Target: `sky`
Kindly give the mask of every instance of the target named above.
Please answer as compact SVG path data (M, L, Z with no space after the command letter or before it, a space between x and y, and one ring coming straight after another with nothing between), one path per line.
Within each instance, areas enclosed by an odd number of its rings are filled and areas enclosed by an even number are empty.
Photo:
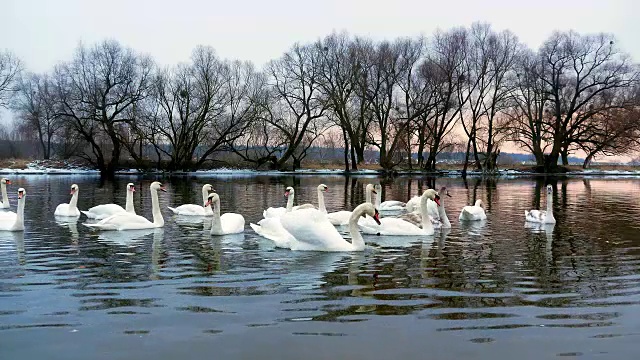
M540 0L530 1L508 0L385 0L317 0L312 2L296 0L153 0L111 0L105 1L73 0L0 0L0 49L9 49L22 59L29 72L49 72L55 64L69 59L80 42L90 44L106 39L114 39L138 51L152 56L159 65L165 66L187 61L196 45L211 45L222 58L253 61L259 67L279 56L296 42L312 42L334 31L343 31L376 39L391 39L398 36L428 36L436 30L469 25L475 21L490 22L496 30L510 29L526 44L535 49L555 30L573 30L583 33L605 32L612 33L620 47L631 54L635 61L640 61L640 42L636 38L640 32L640 2L629 0ZM11 116L0 112L0 119Z

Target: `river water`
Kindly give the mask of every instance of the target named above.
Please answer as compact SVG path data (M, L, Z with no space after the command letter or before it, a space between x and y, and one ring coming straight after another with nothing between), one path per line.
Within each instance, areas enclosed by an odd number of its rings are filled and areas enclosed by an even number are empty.
M565 179L525 178L495 180L404 177L384 180L375 177L307 176L207 176L164 179L168 192L159 194L166 223L165 228L139 232L95 232L82 225L84 216L76 223L56 220L52 214L58 203L68 202L71 183L80 185L79 208L110 202L124 204L126 182L136 183L135 205L138 213L150 218L149 178L121 177L114 183L101 184L96 176L14 176L9 191L13 207L18 186L27 189L25 233L0 232L0 359L174 359L178 358L269 359L543 359L561 357L637 359L640 349L640 179ZM383 183L384 198L403 200L429 186L449 188L445 204L453 229L422 237L393 237L365 236L366 251L358 253L296 252L275 248L271 242L256 235L248 225L261 219L263 208L285 205L283 194L287 185L296 188L296 202L316 202L316 186L322 182L330 187L325 200L330 211L352 208L363 201L366 183ZM210 182L220 195L223 212L241 212L247 221L245 234L219 237L209 235L202 224L174 218L165 206L201 202L201 186ZM555 227L526 228L523 211L545 205L544 189L548 182L554 186ZM461 207L481 198L486 205L488 221L475 224L461 224L457 218Z

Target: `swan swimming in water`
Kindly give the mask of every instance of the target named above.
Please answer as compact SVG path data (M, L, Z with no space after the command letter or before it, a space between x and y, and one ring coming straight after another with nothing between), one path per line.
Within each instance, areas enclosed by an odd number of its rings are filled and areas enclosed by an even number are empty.
M478 199L473 206L467 206L463 207L459 216L459 221L478 221L487 219L483 205L482 200Z
M291 235L292 239L288 246L291 250L312 251L363 251L365 247L365 243L363 238L358 229L357 223L359 218L368 215L372 217L379 224L379 213L371 203L365 202L355 208L350 217L348 225L351 238L351 243L345 240L327 218L325 214L318 210L314 209L303 209L293 213L287 213L280 218L283 228Z
M233 213L227 213L220 215L220 199L218 193L213 193L208 196L206 207L213 208L212 211L213 214L210 232L211 235L221 235L236 234L244 232L245 220L241 214Z
M86 211L80 211L84 214L90 219L100 220L115 214L127 212L136 215L134 208L133 195L135 191L135 185L132 183L128 183L126 189L126 208L122 208L120 205L114 204L104 204L95 206Z
M547 185L547 192L546 196L547 206L546 212L545 210L535 210L525 211L525 219L527 222L547 224L555 224L556 221L553 215L553 189L551 185Z
M70 202L68 203L59 204L56 208L55 213L54 211L54 216L63 217L80 217L81 214L77 207L78 196L79 192L79 188L77 184L73 184L71 187L70 195L72 195Z
M213 216L212 208L204 205L207 201L210 192L214 191L212 185L208 184L204 184L202 188L202 205L191 204L187 204L181 205L175 208L168 207L174 214L184 216Z
M434 201L439 205L440 203L440 197L436 191L432 189L428 189L422 195L420 204L422 224L422 228L419 227L405 220L398 218L386 218L380 219L380 224L376 226L365 225L361 225L360 228L365 234L389 235L404 236L427 235L433 235L434 231L433 226L429 217L427 207L427 200L430 199Z
M0 220L0 231L24 231L24 208L25 204L26 192L24 188L18 188L18 204L16 213L9 212L4 216Z
M120 231L127 230L137 230L153 228L159 228L164 226L164 220L161 213L158 196L158 190L165 192L167 191L160 182L155 181L150 186L150 190L152 201L152 208L153 222L141 216L128 213L119 213L106 218L94 224L85 223L84 225L99 230L116 230Z

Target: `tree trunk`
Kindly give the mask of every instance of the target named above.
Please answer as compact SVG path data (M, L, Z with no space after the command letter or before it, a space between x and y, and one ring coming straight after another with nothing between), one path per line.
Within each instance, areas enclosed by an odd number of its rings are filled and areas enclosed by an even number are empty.
M351 147L350 151L351 157L352 166L351 164L352 170L358 170L359 157L356 157L356 153L357 151L355 148L353 143L351 143Z
M568 150L567 148L563 148L561 152L562 160L562 162L563 166L567 166L569 165L568 156Z
M349 172L350 170L348 153L349 145L349 141L346 132L344 128L342 128L342 131L344 143L344 158L345 172Z
M465 158L462 173L462 177L466 177L467 173L468 164L470 151L471 143L471 138L469 138L467 144L465 155Z
M585 159L583 163L582 169L586 169L590 168L592 160L593 160L594 154L592 153L590 153Z

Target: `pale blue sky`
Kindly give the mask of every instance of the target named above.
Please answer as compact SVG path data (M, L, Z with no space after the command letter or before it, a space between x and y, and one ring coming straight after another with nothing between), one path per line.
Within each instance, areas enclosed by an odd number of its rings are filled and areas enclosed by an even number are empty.
M162 65L168 65L188 59L192 49L198 44L212 45L222 57L250 60L260 66L270 59L277 57L296 41L305 42L315 40L335 30L346 30L357 35L367 35L377 39L424 34L429 35L437 28L444 29L460 25L468 25L477 20L491 22L496 29L511 29L524 42L535 48L555 29L573 29L584 33L604 31L613 33L619 38L619 45L632 54L636 61L640 60L640 42L635 38L640 32L640 22L637 18L640 8L635 0L539 0L529 1L505 0L425 0L331 0L310 2L289 0L210 0L183 0L179 1L157 0L116 0L102 1L78 0L0 0L0 48L8 48L22 58L30 70L38 72L50 70L55 63L69 59L80 41L91 43L107 38L113 38L139 51L150 54Z
M334 31L346 30L353 34L370 36L376 39L432 34L434 30L470 24L475 21L489 22L497 29L511 29L523 42L536 49L552 31L573 29L582 33L606 31L618 37L618 44L640 62L640 22L637 17L640 7L635 0L536 0L529 1L507 0L330 0L310 2L290 0L176 0L0 0L0 48L10 49L24 61L28 70L36 72L50 71L56 63L70 59L79 42L91 43L110 38L152 56L161 65L171 65L188 59L194 47L201 44L213 46L221 57L253 61L258 67L280 55L295 42L311 42ZM10 120L11 114L0 109L0 124Z

